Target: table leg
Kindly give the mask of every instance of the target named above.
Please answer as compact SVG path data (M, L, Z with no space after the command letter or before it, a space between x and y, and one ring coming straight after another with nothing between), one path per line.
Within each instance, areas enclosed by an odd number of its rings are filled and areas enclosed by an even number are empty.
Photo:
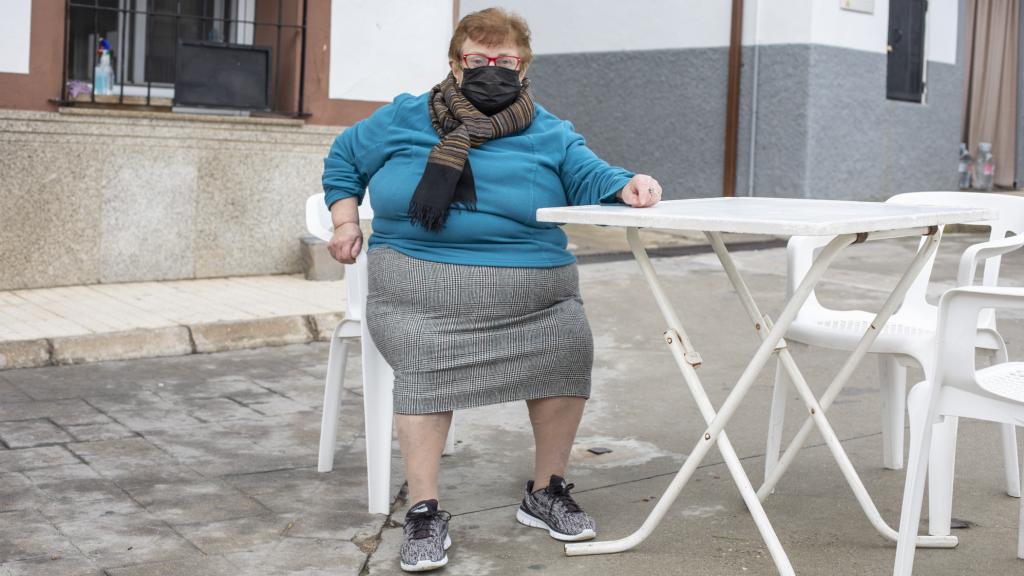
M603 554L625 551L641 543L656 527L712 446L717 443L729 469L781 574L793 574L793 570L735 453L723 429L774 351L775 343L779 342L786 329L829 265L842 248L856 241L856 235L839 236L823 249L780 316L778 325L771 329L717 414L708 399L695 370L701 360L692 347L679 319L667 298L647 254L640 241L637 229L631 227L627 232L627 238L636 259L663 315L670 325L665 339L708 426L703 435L652 511L639 529L625 538L613 541L567 544L565 550L567 555Z
M929 234L909 267L888 297L855 349L831 384L819 403L788 350L783 346L778 349L779 360L808 409L809 415L799 432L757 493L761 501L770 494L815 425L819 430L868 519L880 534L895 542L898 535L882 518L826 417L825 412L845 384L888 320L902 302L906 292L938 246L938 234ZM768 339L761 325L771 329L771 320L762 314L718 233L705 233L762 340ZM918 546L947 548L956 546L957 538L950 536L918 536Z

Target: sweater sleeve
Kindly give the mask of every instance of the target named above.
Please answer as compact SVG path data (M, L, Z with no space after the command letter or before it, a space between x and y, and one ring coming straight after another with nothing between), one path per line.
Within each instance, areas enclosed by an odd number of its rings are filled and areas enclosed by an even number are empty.
M612 166L600 158L587 146L583 137L575 131L571 123L565 120L565 153L560 169L560 177L567 196L568 205L586 205L621 202L614 197L628 182L634 174L622 168Z
M394 148L392 140L396 137L396 122L404 105L412 96L404 94L395 99L393 103L381 107L370 116L346 129L336 137L324 161L322 184L325 195L325 203L329 208L335 202L344 198L356 196L361 204L367 186L370 180L386 161Z

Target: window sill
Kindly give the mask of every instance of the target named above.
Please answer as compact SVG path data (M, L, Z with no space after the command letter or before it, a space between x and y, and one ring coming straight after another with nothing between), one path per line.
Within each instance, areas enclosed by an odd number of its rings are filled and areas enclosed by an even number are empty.
M117 96L97 96L97 103L83 102L72 105L58 105L58 113L63 115L86 116L113 118L117 117L139 119L170 120L179 120L191 122L226 123L245 125L264 125L301 127L306 124L305 119L270 114L244 117L240 116L172 112L170 108L170 99L165 105L157 104L158 98L152 99L153 105L145 106L144 102L137 104L131 104L127 95L124 104L117 104ZM111 102L104 101L112 98Z

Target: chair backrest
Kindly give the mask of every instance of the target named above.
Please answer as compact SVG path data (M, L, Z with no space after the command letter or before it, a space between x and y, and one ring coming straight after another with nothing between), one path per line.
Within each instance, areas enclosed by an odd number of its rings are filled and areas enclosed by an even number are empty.
M984 311L1002 308L1024 309L1024 287L971 286L951 289L942 296L939 305L938 335L936 346L934 377L936 386L951 386L967 390L977 394L1003 399L989 393L978 384L976 376L976 360L975 339L979 315Z
M1024 198L996 193L961 192L915 192L894 196L889 200L906 204L952 206L965 206L988 209L996 214L996 218L984 221L972 222L971 225L989 227L988 241L1005 238L1008 234L1017 235L1024 233ZM994 256L984 262L981 286L998 286L1001 256ZM914 292L912 300L909 291L907 301L917 305L927 305L924 300L931 269L932 261L926 267L927 275L923 272L910 290ZM995 327L994 309L982 311L979 325Z
M951 206L966 206L990 209L997 215L996 219L971 223L971 225L990 227L989 240L1002 239L1010 234L1017 235L1024 233L1024 198L999 193L959 192L917 192L896 195L889 200L909 204ZM993 286L998 284L1001 257L996 256L986 260L981 286Z
M365 246L364 241L364 250L358 257L356 263L345 266L345 271L347 295L347 306L346 319L355 320L363 320L365 303L367 291L367 278ZM325 204L323 192L308 197L306 204L306 222L308 233L324 241L330 241L333 230L333 224L330 213ZM373 214L368 197L364 195L364 200L359 207L359 221L372 220Z
M1024 198L1002 194L1001 193L941 192L916 192L899 194L889 198L887 202L909 205L962 206L992 209L998 216L995 220L971 223L990 227L990 240L1004 238L1007 233L1020 234L1024 229ZM832 237L792 237L787 245L788 273L788 290L791 295L809 269L818 250L830 241ZM908 290L900 309L931 308L925 299L934 261L934 255L923 268ZM997 285L999 272L999 257L993 257L985 262L982 285L990 286ZM808 311L823 308L812 292L805 307Z

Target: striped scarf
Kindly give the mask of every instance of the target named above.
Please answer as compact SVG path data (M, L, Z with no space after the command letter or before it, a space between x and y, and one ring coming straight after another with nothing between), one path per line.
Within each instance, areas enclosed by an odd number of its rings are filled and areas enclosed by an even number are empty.
M444 227L451 205L460 204L471 211L476 209L476 191L468 156L469 149L491 140L516 133L528 127L535 116L534 102L528 92L529 81L524 78L522 90L516 100L506 108L489 117L475 108L462 94L453 75L449 74L447 78L432 89L429 100L429 110L432 124L441 140L430 152L425 170L410 202L408 211L412 222L437 233Z

